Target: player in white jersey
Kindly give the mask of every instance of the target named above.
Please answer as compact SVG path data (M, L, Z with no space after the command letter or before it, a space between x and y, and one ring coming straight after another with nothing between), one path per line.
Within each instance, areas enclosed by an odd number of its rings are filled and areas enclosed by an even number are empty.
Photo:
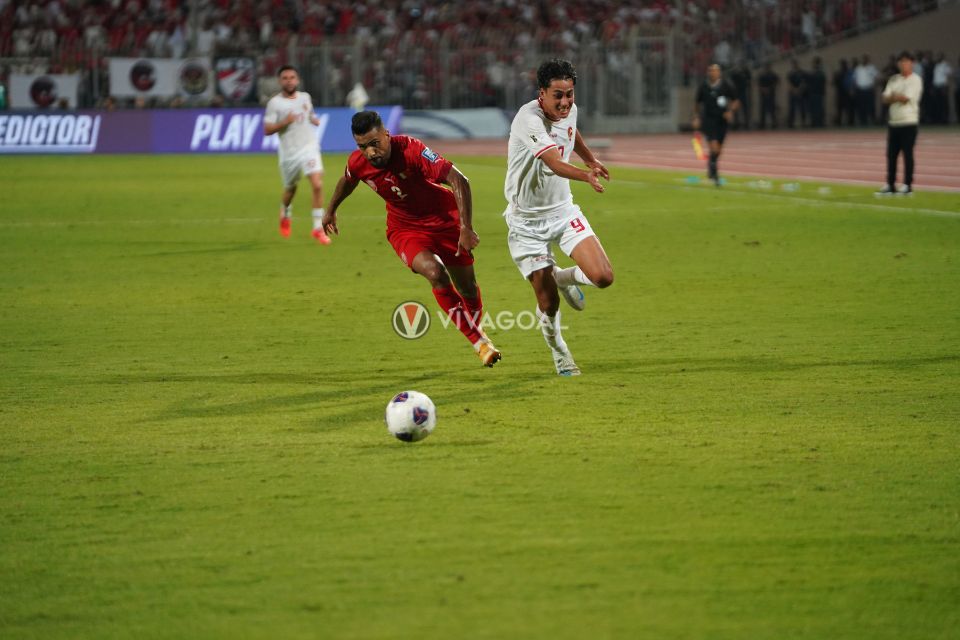
M278 147L279 165L284 187L280 213L280 232L285 238L290 235L292 212L292 201L296 193L298 182L305 175L311 183L312 197L313 237L322 244L330 244L330 239L323 230L322 219L324 213L322 185L323 169L316 127L320 123L315 114L311 98L308 93L298 91L299 75L294 67L285 65L278 72L281 91L267 102L264 120L264 134L268 136L277 133L280 138Z
M569 180L588 182L597 193L605 191L600 179L610 180L609 172L587 146L577 128L577 108L574 102L575 69L568 60L554 59L541 64L537 73L539 97L520 108L512 123L508 151L508 169L505 184L505 194L508 204L504 214L508 227L508 243L511 254L522 275L531 282L538 302L537 314L543 335L552 354L557 374L566 376L579 375L579 370L561 334L559 303L560 293L575 310L584 309L584 296L578 285L588 285L603 288L610 286L614 278L612 266L585 215L573 201ZM551 247L552 242L575 261L576 266L563 269L557 267ZM569 163L574 150L589 169L583 170Z

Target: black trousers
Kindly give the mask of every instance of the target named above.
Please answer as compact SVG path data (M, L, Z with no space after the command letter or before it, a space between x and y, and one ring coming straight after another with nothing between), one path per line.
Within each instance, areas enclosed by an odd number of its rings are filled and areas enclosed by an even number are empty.
M814 127L823 127L825 124L825 96L821 95L811 94L809 97L809 104L810 124Z
M767 117L770 117L772 127L777 129L777 123L776 104L774 96L770 95L771 96L761 96L761 110L759 123L759 127L762 129L766 128Z
M794 127L795 117L799 113L800 126L806 126L807 120L807 106L803 96L791 94L789 97L787 125L790 129Z
M888 126L887 153L887 184L893 187L895 182L898 156L902 151L904 158L904 178L903 183L908 186L913 185L914 159L913 150L918 132L918 125L909 125L907 126Z
M856 107L859 124L862 126L873 124L876 118L875 97L873 89L858 89L856 95Z

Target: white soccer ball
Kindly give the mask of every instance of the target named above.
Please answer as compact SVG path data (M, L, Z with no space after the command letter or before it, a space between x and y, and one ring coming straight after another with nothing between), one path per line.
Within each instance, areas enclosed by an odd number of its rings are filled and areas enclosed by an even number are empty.
M388 431L397 438L405 442L415 442L424 439L434 430L436 423L436 411L434 403L427 395L417 391L404 391L396 395L388 404L385 411L385 421Z

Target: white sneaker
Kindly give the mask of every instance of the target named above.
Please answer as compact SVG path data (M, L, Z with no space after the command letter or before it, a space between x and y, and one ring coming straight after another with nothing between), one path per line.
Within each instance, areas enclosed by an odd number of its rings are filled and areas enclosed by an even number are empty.
M907 185L900 185L896 190L896 194L899 196L912 196L913 192L912 187Z
M563 352L554 352L554 359L556 370L558 375L568 377L580 375L581 371L574 361L571 353L568 350Z
M582 311L585 307L585 297L580 287L575 285L563 286L558 285L558 290L571 308L578 311ZM553 270L554 276L559 268L554 264Z
M877 197L892 196L896 191L889 185L884 185L882 188L874 192L874 196Z

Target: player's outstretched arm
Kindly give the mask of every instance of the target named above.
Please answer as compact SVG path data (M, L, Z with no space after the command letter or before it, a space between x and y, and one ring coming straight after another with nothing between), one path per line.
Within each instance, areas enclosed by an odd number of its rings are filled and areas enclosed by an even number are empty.
M337 224L337 209L342 202L354 191L358 183L347 179L348 178L342 175L335 188L327 209L325 211L322 220L322 225L325 232L329 234L339 235L339 230Z
M479 244L479 237L473 229L472 222L472 193L468 178L454 166L450 170L443 183L449 185L455 198L460 218L460 232L456 256L462 251L469 252Z
M591 170L599 171L598 175L609 181L610 175L607 169L594 155L587 145L585 141L582 137L578 129L575 134L575 141L574 150L577 154Z
M557 148L553 147L543 153L540 158L555 175L568 179L581 181L589 183L596 192L601 193L605 190L603 185L599 181L600 173L598 169L583 170L571 164L564 161Z

